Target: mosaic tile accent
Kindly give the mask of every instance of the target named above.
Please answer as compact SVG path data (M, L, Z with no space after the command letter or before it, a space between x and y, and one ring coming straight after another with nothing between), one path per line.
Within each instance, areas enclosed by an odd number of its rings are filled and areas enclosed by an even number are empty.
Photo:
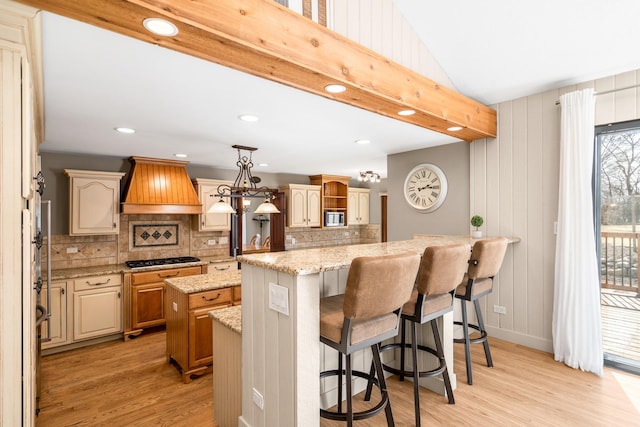
M179 224L141 224L137 225L133 225L133 246L136 247L163 246L177 246L179 243Z

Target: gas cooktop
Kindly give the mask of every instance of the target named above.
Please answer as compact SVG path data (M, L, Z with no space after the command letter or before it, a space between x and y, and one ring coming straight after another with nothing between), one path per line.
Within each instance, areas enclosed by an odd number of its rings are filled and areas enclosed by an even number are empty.
M154 259L144 260L140 260L126 261L125 265L130 268L137 268L157 266L169 265L199 262L200 260L199 258L188 256L184 257L175 257Z

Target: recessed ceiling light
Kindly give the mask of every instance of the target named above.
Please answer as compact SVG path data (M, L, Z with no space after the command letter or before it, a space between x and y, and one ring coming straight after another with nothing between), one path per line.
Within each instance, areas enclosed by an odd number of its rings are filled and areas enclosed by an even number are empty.
M324 87L324 90L330 93L341 93L346 91L346 87L342 85L338 84L329 84Z
M259 163L258 166L261 167L265 167L270 166L266 163Z
M158 18L147 18L143 20L143 26L149 31L155 34L163 36L174 36L178 34L178 28L172 23L164 19Z
M415 114L416 113L415 110L409 109L405 110L402 110L397 113L398 115L403 116L410 116Z
M135 130L131 128L123 127L117 127L113 129L117 131L117 132L127 134L131 134L135 133Z
M254 115L248 114L243 114L237 117L239 119L246 122L255 122L259 120L259 117Z
M459 126L453 126L446 129L449 131L454 132L459 131L463 129L463 127Z
M372 141L365 139L360 139L353 142L357 143L355 144L364 145L368 144Z
M186 154L180 153L176 153L178 154L174 154L174 156L180 158L185 158L189 156Z

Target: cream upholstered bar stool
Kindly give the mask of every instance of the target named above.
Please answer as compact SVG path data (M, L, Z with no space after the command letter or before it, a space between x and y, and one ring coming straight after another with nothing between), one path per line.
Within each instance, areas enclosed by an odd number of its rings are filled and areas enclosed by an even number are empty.
M465 343L465 356L467 379L469 385L473 385L472 374L472 366L470 350L470 344L483 343L488 368L493 366L493 364L486 332L478 299L492 292L494 277L498 272L502 264L508 243L508 239L500 237L477 241L473 246L467 273L457 288L454 296L461 301L462 322L457 321L453 323L463 327L463 338L453 339L457 343ZM477 320L477 325L469 323L466 308L466 301L473 302ZM478 332L480 336L475 338L470 337L469 328Z
M338 375L338 411L330 411L321 409L320 414L323 418L346 421L348 426L352 426L354 420L361 420L374 416L384 408L388 426L394 425L389 399L379 354L379 343L398 334L400 314L403 305L410 297L420 264L420 254L409 252L404 254L354 258L349 269L344 295L320 298L320 341L340 352L338 369L321 372L320 378ZM356 376L369 380L369 373L352 370L351 356L354 352L371 347L377 378L372 380L380 389L381 401L371 409L354 413L352 402L352 376ZM343 372L346 376L346 414L342 410L342 380ZM345 370L342 369L342 355L345 355Z
M440 376L442 374L449 404L454 404L455 402L437 322L440 317L453 310L454 291L461 281L466 271L471 251L470 244L455 244L451 245L429 247L425 249L421 262L416 285L408 302L404 305L401 316L402 325L400 343L394 343L383 346L380 351L401 348L399 369L387 365L383 366L384 370L400 376L401 381L407 376L413 379L414 391L415 427L421 426L419 395L419 378ZM435 349L417 343L417 335L418 325L430 323L434 339ZM418 350L425 351L438 358L438 367L425 371L420 371L418 365ZM405 347L411 349L412 367L410 371L405 368ZM411 332L411 344L406 341L405 325L410 322ZM367 399L372 385L370 380L365 399Z

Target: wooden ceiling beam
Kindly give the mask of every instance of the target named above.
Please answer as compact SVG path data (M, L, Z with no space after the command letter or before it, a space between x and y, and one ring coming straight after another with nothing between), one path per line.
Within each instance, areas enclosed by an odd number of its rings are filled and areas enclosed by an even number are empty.
M20 0L22 3L216 63L428 129L468 141L496 136L496 111L445 87L350 40L270 0ZM180 33L172 37L157 36L145 30L141 22L148 17L162 17L174 23ZM330 95L323 88L332 82L348 87L344 93ZM399 116L396 112L406 109L416 110L414 116ZM462 126L462 130L455 132L446 130L453 126Z

